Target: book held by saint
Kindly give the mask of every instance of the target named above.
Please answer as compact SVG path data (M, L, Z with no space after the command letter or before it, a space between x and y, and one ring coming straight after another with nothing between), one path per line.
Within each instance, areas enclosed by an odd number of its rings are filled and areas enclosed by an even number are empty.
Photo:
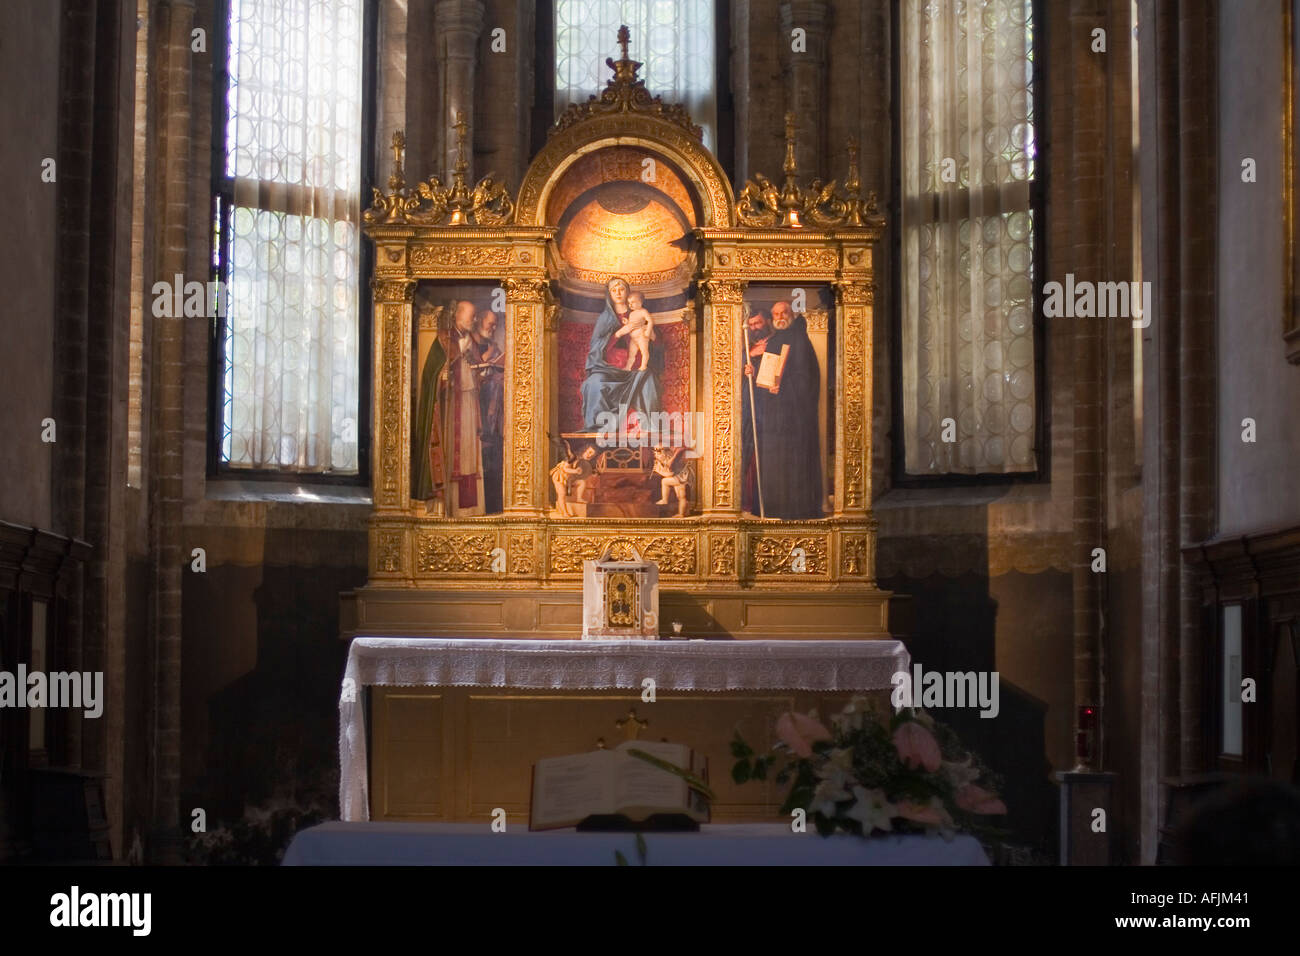
M768 352L763 353L755 377L755 386L763 388L771 388L779 386L785 363L791 347L787 344L782 346L780 353Z

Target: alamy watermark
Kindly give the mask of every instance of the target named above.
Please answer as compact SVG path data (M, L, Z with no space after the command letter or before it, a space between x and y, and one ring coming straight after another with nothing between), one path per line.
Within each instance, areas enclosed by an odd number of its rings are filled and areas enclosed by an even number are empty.
M151 892L103 893L83 892L74 884L67 893L57 893L51 896L50 926L65 928L92 927L131 927L134 936L149 936L151 931Z
M1151 281L1135 282L1106 282L1076 281L1073 273L1067 273L1065 284L1053 280L1043 286L1043 315L1048 318L1068 317L1075 318L1130 318L1134 328L1147 328L1150 324L1150 311L1152 303Z
M596 445L601 448L685 448L685 458L700 458L704 452L699 448L699 436L704 435L707 424L703 413L655 412L647 414L637 412L637 423L646 422L646 427L629 430L627 426L629 407L622 403L617 412L603 411L596 416L597 434Z
M19 664L16 672L0 671L0 707L82 709L85 717L91 720L100 717L103 711L103 672L56 672L28 671L26 664Z
M894 689L891 694L891 703L896 709L906 707L921 707L929 709L980 708L980 718L995 718L1000 711L999 690L1000 677L997 671L982 671L952 672L926 671L919 663L913 665L911 672L901 670L894 673L891 678Z

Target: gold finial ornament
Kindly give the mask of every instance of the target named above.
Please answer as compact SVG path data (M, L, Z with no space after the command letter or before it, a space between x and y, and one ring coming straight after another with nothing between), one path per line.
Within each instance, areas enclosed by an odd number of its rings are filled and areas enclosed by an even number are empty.
M798 184L795 150L795 114L788 111L785 115L786 153L783 168L785 179L780 190L761 173L755 173L738 194L734 209L737 220L743 225L762 228L766 227L801 228L809 225L820 228L877 228L884 224L878 214L876 194L870 192L866 201L861 198L857 142L853 138L848 141L849 171L842 191L835 180L824 182L819 178L811 180L806 189Z
M389 178L387 195L375 187L371 206L363 215L367 223L408 223L428 225L503 225L513 220L515 206L506 188L490 174L479 181L471 191L465 179L468 168L466 149L468 123L463 112L456 113L457 156L450 185L446 186L434 175L409 190L406 185L403 164L405 134L399 130L393 136L394 169Z
M639 734L641 730L648 726L649 720L638 718L635 708L630 708L625 717L614 721L616 727L623 729L627 740L634 740L639 739Z
M617 36L621 52L621 59L606 58L606 64L614 73L599 96L592 95L583 103L573 103L561 115L549 132L551 136L593 117L610 113L638 113L651 114L682 127L697 140L702 140L703 129L694 123L683 105L663 103L662 97L651 95L638 75L642 63L631 59L629 55L630 30L624 25L619 28Z

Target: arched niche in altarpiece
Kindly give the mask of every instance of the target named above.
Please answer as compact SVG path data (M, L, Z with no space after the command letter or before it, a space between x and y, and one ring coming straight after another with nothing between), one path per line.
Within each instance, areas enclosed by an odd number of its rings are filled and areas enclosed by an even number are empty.
M875 587L875 522L871 514L872 247L883 230L873 199L860 199L854 160L844 184L797 183L790 123L783 185L757 175L737 196L685 110L648 95L625 49L604 92L564 112L513 196L493 180L466 183L464 153L448 182L405 183L400 136L394 138L394 173L366 215L366 233L375 244L373 488L369 581L355 599L357 632L444 632L453 617L457 634L565 633L577 620L583 559L633 550L658 564L665 593L664 626L675 617L697 632L883 636L888 596ZM483 614L448 614L438 592L473 593Z

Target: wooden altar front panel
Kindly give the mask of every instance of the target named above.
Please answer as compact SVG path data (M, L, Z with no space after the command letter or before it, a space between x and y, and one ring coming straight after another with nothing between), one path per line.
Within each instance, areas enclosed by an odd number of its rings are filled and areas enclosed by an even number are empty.
M659 692L655 703L645 703L635 691L553 691L452 687L444 688L371 686L370 819L439 822L490 822L495 807L506 810L508 828L528 826L532 766L540 759L592 750L600 736L613 748L625 738L614 722L635 707L638 717L650 720L640 738L685 743L709 758L710 784L718 796L712 807L714 822L789 821L778 812L786 789L767 781L736 785L731 779L730 741L737 730L755 749L768 745L776 718L784 711L836 713L853 694L783 691ZM870 692L887 701L889 691Z

